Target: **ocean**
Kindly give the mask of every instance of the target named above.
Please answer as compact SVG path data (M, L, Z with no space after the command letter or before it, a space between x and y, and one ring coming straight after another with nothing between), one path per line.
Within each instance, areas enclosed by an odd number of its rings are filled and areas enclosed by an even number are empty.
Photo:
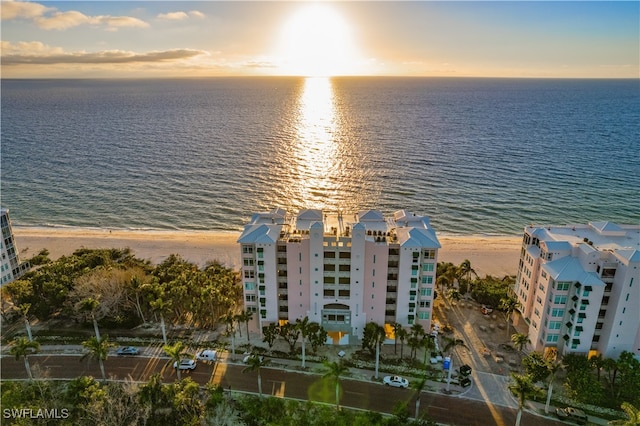
M517 234L528 224L564 224L608 220L620 223L640 223L640 88L638 80L420 78L331 78L256 77L236 78L129 80L1 80L1 205L10 209L13 225L139 229L239 231L253 213L281 206L293 212L309 207L348 213L375 208L388 215L400 209L429 216L436 232L448 234Z

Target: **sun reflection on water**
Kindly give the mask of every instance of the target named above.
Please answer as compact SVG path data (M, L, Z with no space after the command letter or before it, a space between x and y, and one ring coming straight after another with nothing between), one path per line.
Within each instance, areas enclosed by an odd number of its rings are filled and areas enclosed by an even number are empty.
M336 115L333 89L330 78L307 78L301 95L299 99L298 118L296 126L296 134L295 155L298 160L295 166L296 170L297 182L292 182L294 192L306 208L323 208L331 199L337 195L337 175L339 167L339 151L337 133L338 125Z

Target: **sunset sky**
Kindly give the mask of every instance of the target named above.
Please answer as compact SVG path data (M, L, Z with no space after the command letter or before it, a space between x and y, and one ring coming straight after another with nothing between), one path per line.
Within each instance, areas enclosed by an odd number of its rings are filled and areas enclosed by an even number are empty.
M118 1L29 2L1 1L2 78L61 77L175 77L273 75L349 75L622 78L638 78L640 74L640 3L636 1L610 2L431 2L310 2Z

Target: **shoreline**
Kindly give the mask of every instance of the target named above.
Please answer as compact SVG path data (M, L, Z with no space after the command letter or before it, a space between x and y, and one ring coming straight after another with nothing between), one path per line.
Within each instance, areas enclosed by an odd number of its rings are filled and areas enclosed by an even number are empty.
M240 269L241 265L240 249L236 239L240 237L240 231L194 231L148 229L138 230L98 228L12 226L17 249L22 261L33 256L43 249L49 250L51 259L55 260L62 256L71 254L76 250L82 248L130 248L137 257L150 260L154 264L162 263L170 254L178 254L186 260L203 267L208 261L216 260L225 265L234 269ZM442 246L438 253L438 262L449 262L458 265L466 259L470 260L473 268L481 276L488 275L499 276L516 274L521 244L521 235L487 235L483 234L463 235L439 234L438 238Z

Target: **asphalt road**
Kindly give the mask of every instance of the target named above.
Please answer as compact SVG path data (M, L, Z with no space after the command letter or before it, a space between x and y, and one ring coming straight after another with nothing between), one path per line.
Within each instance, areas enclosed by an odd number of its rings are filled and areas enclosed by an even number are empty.
M425 413L439 423L455 425L514 425L516 410L491 403L424 391L421 395L421 413ZM261 369L263 393L269 395L330 403L335 403L335 388L331 382L318 375L266 368ZM412 414L415 406L414 390L390 388L378 383L341 379L341 406L391 413L398 402L408 401ZM208 364L200 362L195 370L183 372L182 377L190 377L199 384L215 383L233 391L258 392L257 372L243 373L244 365L224 363ZM108 377L119 379L131 378L136 381L146 381L153 373L161 373L165 382L170 382L176 379L175 371L167 358L133 356L129 357L109 357L105 362L105 369ZM97 361L80 361L79 355L34 355L29 358L33 371L37 371L36 377L71 379L83 375L90 375L97 378L102 377ZM17 360L13 357L1 357L0 362L1 380L27 378L23 360ZM557 425L555 421L535 416L524 412L521 425Z

